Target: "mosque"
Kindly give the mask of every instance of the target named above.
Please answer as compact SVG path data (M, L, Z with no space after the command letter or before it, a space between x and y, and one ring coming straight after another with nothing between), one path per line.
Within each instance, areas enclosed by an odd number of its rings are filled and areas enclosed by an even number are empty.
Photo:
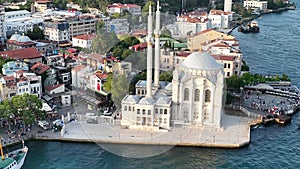
M217 62L214 58L207 53L203 53L195 52L189 55L173 72L173 79L171 83L159 81L159 68L160 48L159 44L160 28L160 8L159 1L157 1L156 17L154 35L155 35L154 62L154 82L152 82L153 50L152 43L153 36L152 15L151 6L149 7L147 45L147 79L143 81L139 81L136 85L136 95L126 95L122 101L122 116L121 125L134 129L157 131L161 129L169 129L175 125L184 125L196 128L200 128L204 126L213 127L219 129L221 126L223 92L224 84L224 74L223 66Z

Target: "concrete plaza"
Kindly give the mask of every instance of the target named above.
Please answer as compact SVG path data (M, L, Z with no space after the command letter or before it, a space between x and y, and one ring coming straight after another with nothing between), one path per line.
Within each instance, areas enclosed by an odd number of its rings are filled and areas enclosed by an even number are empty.
M65 127L65 132L61 138L62 140L79 141L87 141L101 143L112 143L135 144L160 145L196 146L211 147L236 148L250 144L250 124L253 119L242 117L223 115L222 120L222 128L220 129L205 127L199 128L195 128L187 126L183 127L174 127L168 131L146 131L130 129L123 129L121 126L110 123L105 123L91 124L84 121L80 121L68 123Z

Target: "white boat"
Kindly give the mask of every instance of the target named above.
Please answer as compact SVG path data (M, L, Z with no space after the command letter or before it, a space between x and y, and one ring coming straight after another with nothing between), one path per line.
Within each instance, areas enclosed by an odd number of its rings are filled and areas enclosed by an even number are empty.
M21 169L21 167L22 167L28 151L28 149L26 146L25 147L23 142L23 148L10 152L9 153L4 155L1 142L0 143L0 148L1 152L2 160L0 160L0 169Z

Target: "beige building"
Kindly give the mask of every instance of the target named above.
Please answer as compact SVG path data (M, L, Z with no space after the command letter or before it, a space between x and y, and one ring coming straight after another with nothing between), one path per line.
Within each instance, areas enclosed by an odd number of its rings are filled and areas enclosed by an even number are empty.
M207 42L209 42L218 39L235 39L235 37L230 35L213 30L205 30L194 36L188 37L187 40L187 45L189 50L192 51L201 51L202 49L202 43Z
M251 0L245 0L243 4L243 6L247 9L252 9L257 8L262 11L267 11L267 3L268 3L267 1Z
M5 42L3 41L6 40L6 31L5 16L5 11L4 7L0 5L0 43L1 43Z

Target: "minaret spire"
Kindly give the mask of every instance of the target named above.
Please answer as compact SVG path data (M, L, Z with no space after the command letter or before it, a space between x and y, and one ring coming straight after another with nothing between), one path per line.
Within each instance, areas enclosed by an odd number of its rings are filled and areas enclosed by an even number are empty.
M152 20L152 12L151 7L152 9L151 0L150 3L149 8L148 23L148 27L147 44L147 84L146 91L147 89L146 97L151 98L152 98L152 64L153 66L152 59L152 35L153 31Z
M157 0L156 18L156 25L154 33L155 35L155 56L154 65L155 63L154 72L154 86L158 87L159 85L159 79L160 57L160 7L159 0Z

